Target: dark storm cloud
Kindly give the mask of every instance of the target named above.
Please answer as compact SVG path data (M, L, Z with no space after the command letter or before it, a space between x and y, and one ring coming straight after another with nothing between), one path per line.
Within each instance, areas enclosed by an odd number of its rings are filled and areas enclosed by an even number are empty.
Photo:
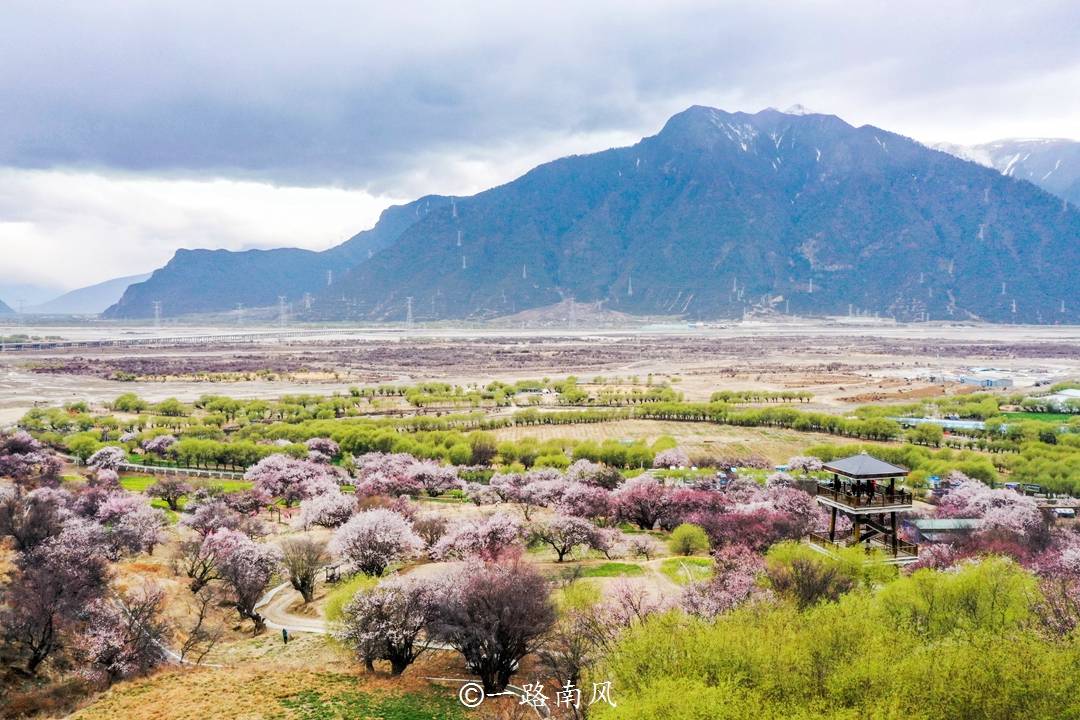
M230 3L189 0L182 2L8 2L0 12L0 164L20 168L84 168L193 176L219 175L301 185L343 184L402 197L445 187L422 187L446 165L475 156L487 164L559 146L559 137L651 134L672 113L695 101L746 110L796 101L861 122L962 141L964 129L991 133L1020 119L1053 117L1054 82L1076 83L1080 6L1070 2L808 2L362 3L354 2ZM1057 116L1073 121L1078 114L1076 85L1061 88Z

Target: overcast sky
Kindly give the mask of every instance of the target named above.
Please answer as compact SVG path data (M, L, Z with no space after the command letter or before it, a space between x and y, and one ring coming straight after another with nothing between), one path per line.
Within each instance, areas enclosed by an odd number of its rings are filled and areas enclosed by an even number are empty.
M859 125L869 123L922 140L972 143L1013 136L1080 137L1080 3L1064 1L897 2L804 0L728 2L611 0L523 2L229 2L225 0L59 2L6 0L0 8L0 280L70 288L159 267L180 247L328 247L373 224L383 206L427 193L468 194L511 179L543 160L625 144L657 131L668 116L694 103L748 111L801 104Z

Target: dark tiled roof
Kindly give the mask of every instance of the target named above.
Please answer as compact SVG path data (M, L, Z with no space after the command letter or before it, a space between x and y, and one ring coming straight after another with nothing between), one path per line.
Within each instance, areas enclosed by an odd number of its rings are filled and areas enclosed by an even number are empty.
M824 464L823 469L843 476L855 478L888 478L906 476L909 471L904 468L882 461L866 453L862 453Z

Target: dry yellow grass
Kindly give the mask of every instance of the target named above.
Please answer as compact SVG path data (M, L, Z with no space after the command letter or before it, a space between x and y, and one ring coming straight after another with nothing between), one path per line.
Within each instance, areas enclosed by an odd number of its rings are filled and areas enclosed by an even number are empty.
M248 720L278 718L284 719L298 717L280 704L281 700L305 691L334 691L355 686L356 680L353 676L339 673L319 672L294 668L286 670L276 668L242 667L243 668L175 670L132 682L119 684L105 693L92 704L70 717L80 720L108 720L122 718L145 720Z
M622 420L615 422L569 425L534 426L505 428L493 431L499 440L518 440L528 437L544 440L560 438L601 442L608 439L625 440L643 440L650 443L665 435L673 437L681 447L689 451L705 453L719 457L761 455L775 462L782 462L794 455L800 454L809 446L826 443L847 444L862 441L820 433L808 433L782 429L727 426L707 423L642 420Z
M435 686L424 678L461 672L450 653L440 653L424 658L401 677L394 678L385 673L369 674L359 669L354 658L325 638L301 634L285 648L274 634L233 644L212 660L242 663L219 668L203 667L165 670L147 678L120 683L93 700L90 704L70 716L76 720L286 720L317 717L376 718L384 715L359 712L364 705L354 699L360 695L376 703L389 698L411 697L419 706L436 708L407 715L420 720L446 716L445 710L454 709L456 688ZM322 714L330 706L338 707L343 714Z

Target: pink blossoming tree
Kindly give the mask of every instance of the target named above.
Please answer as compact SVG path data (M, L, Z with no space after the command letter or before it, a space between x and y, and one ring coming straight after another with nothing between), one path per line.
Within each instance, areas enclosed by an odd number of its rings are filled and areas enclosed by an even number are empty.
M379 508L358 513L336 531L330 545L333 554L360 572L376 577L381 576L390 564L413 556L423 550L424 542L413 530L408 521L400 515L389 510Z

